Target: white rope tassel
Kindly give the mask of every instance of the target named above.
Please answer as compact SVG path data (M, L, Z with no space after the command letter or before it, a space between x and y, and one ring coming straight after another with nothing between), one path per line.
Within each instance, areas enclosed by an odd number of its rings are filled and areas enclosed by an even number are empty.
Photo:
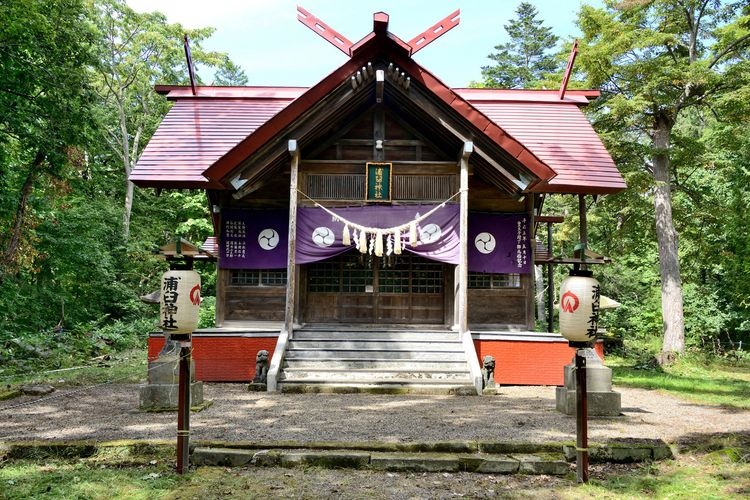
M383 256L384 245L383 238L383 232L381 231L377 231L375 237L375 254L378 258Z
M399 227L395 229L394 242L393 253L397 255L401 255L402 251L401 231Z
M392 255L393 251L393 235L389 233L387 236L386 241L386 255L388 256Z
M350 246L351 244L351 239L349 226L345 224L344 226L342 238L342 242L344 246Z
M413 247L417 245L418 242L417 237L417 228L416 221L412 221L409 226L409 245Z
M376 238L375 234L374 233L370 235L369 247L368 252L371 256L373 254L375 246Z
M358 250L362 253L366 253L367 251L367 235L366 233L363 229L361 232L360 230L358 245Z

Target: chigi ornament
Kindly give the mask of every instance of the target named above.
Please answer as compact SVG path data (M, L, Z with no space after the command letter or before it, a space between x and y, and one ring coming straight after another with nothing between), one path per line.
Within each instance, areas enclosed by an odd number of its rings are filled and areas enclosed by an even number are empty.
M598 281L592 277L592 271L574 270L563 281L560 288L559 318L561 335L572 343L587 344L595 340L597 330L600 305L600 287Z

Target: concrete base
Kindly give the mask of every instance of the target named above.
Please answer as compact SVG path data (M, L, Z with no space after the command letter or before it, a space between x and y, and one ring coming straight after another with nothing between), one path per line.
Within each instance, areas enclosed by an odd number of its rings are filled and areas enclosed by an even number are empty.
M589 416L618 416L621 412L621 394L612 390L612 373L611 369L603 365L601 360L593 349L586 349L585 355L586 359L587 412ZM556 410L569 415L576 415L576 397L575 358L572 363L564 367L564 387L556 387Z
M149 362L148 367L147 384L140 387L139 396L139 409L143 411L164 411L177 410L178 404L179 358L175 355L162 355L156 360ZM203 383L194 381L195 366L194 362L191 358L190 370L191 376L191 406L203 405Z
M176 411L178 408L178 384L148 384L141 386L139 394L139 408L143 411ZM203 382L194 382L190 384L191 400L191 407L203 404Z
M589 416L619 416L621 413L621 394L615 391L605 392L593 392L587 391L587 412ZM556 387L556 410L569 415L576 415L576 390L569 390L563 387Z

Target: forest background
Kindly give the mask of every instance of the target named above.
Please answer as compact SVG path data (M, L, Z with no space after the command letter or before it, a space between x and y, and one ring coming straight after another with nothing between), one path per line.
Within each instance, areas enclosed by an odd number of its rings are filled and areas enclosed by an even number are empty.
M166 265L153 251L180 236L198 244L213 233L203 192L135 190L126 177L170 104L153 90L153 84L188 84L188 73L182 45L183 34L188 34L199 75L212 74L211 85L246 85L246 75L226 54L202 50L213 29L186 29L158 14L135 13L121 0L5 0L0 6L0 157L0 375L69 366L109 352L143 346L157 319L156 309L138 298L155 290ZM582 6L577 20L583 34L571 87L602 89L602 96L586 110L628 183L627 191L589 201L588 248L612 258L613 264L595 269L605 294L623 305L605 314L602 324L624 355L668 362L686 352L750 360L750 241L746 214L750 199L750 8L747 3L710 0L631 0L606 2L604 9ZM559 88L572 42L558 38L528 3L519 3L514 16L503 25L511 42L497 46L475 87ZM571 255L578 242L577 198L560 195L547 199L544 212L569 216L554 232L555 254ZM203 327L213 322L214 264L201 264L204 287Z

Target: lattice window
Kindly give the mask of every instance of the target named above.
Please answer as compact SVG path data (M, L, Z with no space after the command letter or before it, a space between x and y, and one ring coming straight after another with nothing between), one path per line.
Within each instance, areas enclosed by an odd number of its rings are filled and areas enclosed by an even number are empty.
M473 289L486 289L509 288L520 288L520 274L483 273L479 272L468 272L468 288Z
M378 278L379 288L379 292L384 293L409 293L410 267L411 258L403 258L396 257L392 267L379 269Z
M306 177L307 181L306 194L310 197L317 200L363 200L365 196L365 174L308 174Z
M324 292L335 293L339 292L350 293L365 293L367 285L372 284L373 278L372 270L364 267L359 261L359 255L348 255L341 258L314 263L308 266L308 292Z
M392 199L403 201L444 201L457 191L455 175L409 175L393 174ZM316 200L363 200L365 196L365 186L366 182L364 174L311 174L306 174L306 195Z
M393 199L398 200L426 200L441 201L447 199L455 193L456 189L456 175L394 175L392 193Z
M424 261L420 262L414 262L412 266L412 282L411 287L412 293L437 294L442 293L443 277L443 267L442 263L430 261Z
M266 287L285 286L287 281L287 271L284 269L255 269L251 270L232 270L230 276L230 286Z

